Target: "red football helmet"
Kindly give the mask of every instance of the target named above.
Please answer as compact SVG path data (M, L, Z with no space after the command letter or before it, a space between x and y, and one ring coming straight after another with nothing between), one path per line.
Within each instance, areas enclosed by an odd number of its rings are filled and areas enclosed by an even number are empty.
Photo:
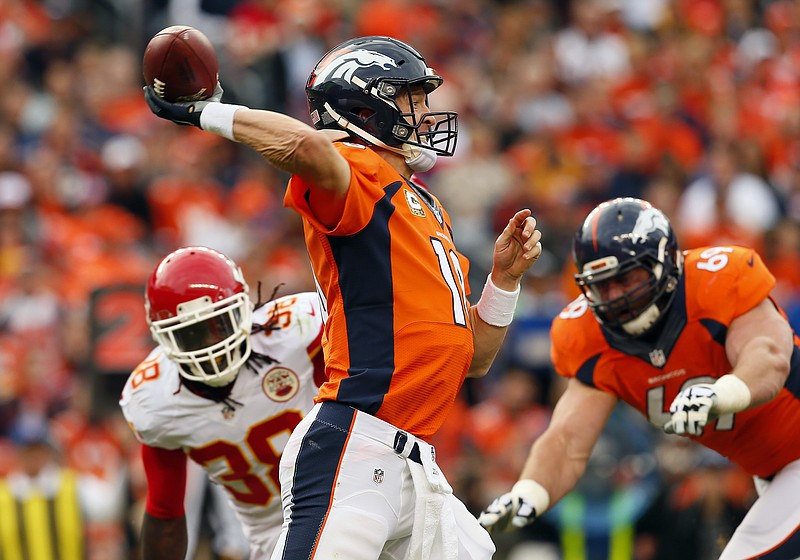
M154 340L167 351L169 358L179 364L180 374L187 379L215 386L226 385L234 380L239 369L248 358L251 350L249 339L252 324L253 304L249 298L247 285L240 268L228 257L212 249L204 247L185 247L172 252L161 261L152 274L146 288L146 303L147 319Z

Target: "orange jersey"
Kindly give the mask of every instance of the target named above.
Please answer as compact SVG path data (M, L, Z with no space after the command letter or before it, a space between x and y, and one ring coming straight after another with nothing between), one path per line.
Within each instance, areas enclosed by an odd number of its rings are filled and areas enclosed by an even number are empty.
M309 186L296 176L290 180L284 203L302 215L306 244L327 313L323 344L329 381L321 387L318 401L335 400L371 414L421 438L431 437L443 423L465 378L474 353L472 329L468 316L467 287L468 260L455 249L449 217L435 198L424 189L405 180L372 149L343 141L335 144L351 166L351 180L341 221L331 230L317 220L306 199Z
M680 391L695 383L711 382L733 370L724 351L727 329L735 318L747 312L768 297L776 282L754 250L737 247L715 247L685 251L684 272L673 301L653 340L620 338L601 328L582 295L564 309L551 326L552 359L558 374L567 377L576 377L585 384L615 395L641 412L654 425L660 428L669 420L669 406ZM709 423L701 436L691 438L725 456L751 474L767 478L790 462L800 458L800 339L795 335L795 346L791 362L791 371L785 385L776 398L763 405L734 414L724 415Z

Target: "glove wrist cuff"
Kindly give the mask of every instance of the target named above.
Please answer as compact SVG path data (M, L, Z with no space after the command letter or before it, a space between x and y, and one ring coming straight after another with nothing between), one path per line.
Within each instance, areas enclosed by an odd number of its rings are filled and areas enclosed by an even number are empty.
M224 137L230 140L235 141L233 133L234 115L236 111L245 107L241 105L227 104L218 102L212 103L207 104L202 110L200 117L200 127L202 130L214 133Z
M512 493L523 498L531 504L535 510L536 516L542 515L547 509L550 503L550 497L548 491L540 484L534 480L530 479L520 479L512 488Z
M740 378L734 374L727 374L718 379L713 385L713 388L717 398L716 404L714 408L717 414L725 414L738 412L747 408L751 402L751 393L747 384Z

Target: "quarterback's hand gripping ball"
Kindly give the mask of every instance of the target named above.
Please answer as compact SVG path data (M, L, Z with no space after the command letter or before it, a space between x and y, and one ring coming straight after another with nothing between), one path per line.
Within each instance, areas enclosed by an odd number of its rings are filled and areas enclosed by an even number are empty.
M713 419L712 410L715 406L718 399L713 385L704 383L694 385L680 392L673 402L670 407L671 418L664 427L664 432L682 435L689 435L698 436L702 435L704 428L709 421Z
M144 97L150 109L156 116L173 122L177 124L200 127L200 116L204 108L210 103L220 103L223 92L221 85L217 83L214 94L206 100L186 102L170 102L158 96L152 86L144 86Z

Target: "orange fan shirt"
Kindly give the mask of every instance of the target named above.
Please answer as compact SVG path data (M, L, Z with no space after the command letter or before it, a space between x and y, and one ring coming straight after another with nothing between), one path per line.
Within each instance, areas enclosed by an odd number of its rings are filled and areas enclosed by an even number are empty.
M351 166L351 180L341 220L332 230L318 221L308 203L309 186L296 176L290 180L284 203L302 215L306 243L327 316L323 342L328 380L321 388L317 401L335 400L371 414L423 439L432 436L444 421L465 378L474 353L472 329L468 316L468 260L455 249L449 217L434 197L423 188L404 179L374 151L361 145L342 142L334 144Z
M638 410L655 426L661 428L669 419L669 406L680 391L697 382L711 383L732 370L725 351L726 334L731 322L767 298L775 285L775 279L754 250L729 246L694 249L685 252L684 272L673 301L658 330L648 341L643 337L623 339L601 328L582 295L564 309L554 322L551 329L553 362L559 374L566 377L575 377L586 384L616 396ZM769 477L790 462L800 458L800 340L795 334L790 375L778 396L764 405L733 414L724 415L709 423L701 436L691 438L727 457L753 476Z

